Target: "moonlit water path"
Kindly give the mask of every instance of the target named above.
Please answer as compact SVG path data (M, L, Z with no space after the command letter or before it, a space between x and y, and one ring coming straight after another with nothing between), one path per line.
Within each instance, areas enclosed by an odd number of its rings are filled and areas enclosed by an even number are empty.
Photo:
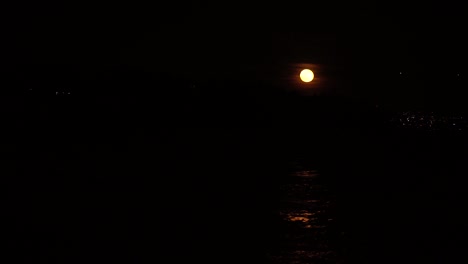
M282 229L278 231L281 237L281 241L278 249L271 254L272 263L340 263L340 257L335 248L334 240L338 235L334 227L335 218L334 207L335 200L332 194L320 180L320 176L317 171L298 168L290 174L290 180L281 187L282 197L279 212L283 225Z

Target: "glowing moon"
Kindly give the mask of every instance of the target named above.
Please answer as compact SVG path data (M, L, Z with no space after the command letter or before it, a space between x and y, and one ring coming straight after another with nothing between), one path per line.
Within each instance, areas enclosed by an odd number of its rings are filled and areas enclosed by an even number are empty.
M312 71L308 69L305 69L301 71L300 75L300 79L304 82L311 82L314 78L314 73Z

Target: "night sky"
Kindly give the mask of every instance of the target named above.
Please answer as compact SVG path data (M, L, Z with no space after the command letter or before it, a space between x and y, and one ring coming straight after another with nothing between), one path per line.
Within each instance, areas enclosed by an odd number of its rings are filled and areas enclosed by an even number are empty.
M196 81L256 81L283 86L294 85L290 79L302 65L310 65L317 74L317 88L325 93L367 97L376 102L401 102L418 105L424 104L448 90L448 94L460 96L463 91L451 84L466 73L466 43L463 32L463 9L459 6L447 3L426 2L411 5L404 1L373 4L355 2L346 4L327 1L288 1L275 4L270 2L253 2L210 3L197 1L147 6L139 5L121 5L114 3L86 6L35 3L30 5L12 6L8 16L7 49L14 52L8 52L3 61L6 65L26 63L35 65L50 64L80 65L88 71L98 71L113 64L122 64L148 71L169 73L175 76ZM411 76L411 81L400 82L403 77Z
M297 260L298 253L318 260L303 263L347 263L333 260L334 250L357 263L435 263L468 263L446 260L464 256L467 245L457 242L466 234L468 219L462 215L468 200L466 185L468 95L466 17L464 6L446 1L413 3L406 1L312 1L287 0L283 1L153 1L152 5L113 1L88 4L63 1L58 3L9 1L4 8L0 68L0 117L4 136L0 138L0 173L6 196L6 252L29 263L70 263L69 258L78 263L167 263L166 256L175 264L199 259L206 263L241 263L247 259L259 264L273 251ZM316 77L309 84L299 81L299 72L306 67L314 71ZM301 214L281 214L283 205Z

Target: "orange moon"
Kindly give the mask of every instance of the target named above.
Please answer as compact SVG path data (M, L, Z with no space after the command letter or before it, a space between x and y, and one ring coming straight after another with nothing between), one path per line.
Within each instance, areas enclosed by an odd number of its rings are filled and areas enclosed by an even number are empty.
M300 78L302 81L307 83L312 81L314 78L314 73L309 69L306 69L302 70L300 74Z

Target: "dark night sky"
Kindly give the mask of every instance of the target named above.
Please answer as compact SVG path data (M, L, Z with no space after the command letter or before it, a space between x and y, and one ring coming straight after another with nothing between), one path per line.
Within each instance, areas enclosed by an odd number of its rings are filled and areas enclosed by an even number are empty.
M434 79L434 71L464 71L466 54L463 32L463 16L461 7L447 3L427 2L409 5L406 1L394 1L374 4L354 2L345 4L331 1L288 1L275 4L270 2L226 2L212 3L193 1L149 6L133 5L121 5L113 3L90 6L77 6L62 4L49 5L38 3L13 7L8 18L9 31L7 47L11 50L2 62L11 63L29 63L42 64L61 63L81 65L90 70L105 68L108 64L124 64L157 72L166 72L195 80L230 79L245 81L260 79L269 83L284 83L284 77L293 71L294 65L313 64L321 77L328 80L327 85L341 85L341 90L348 94L361 94L376 98L399 97L402 92L393 86L401 70L424 72Z

